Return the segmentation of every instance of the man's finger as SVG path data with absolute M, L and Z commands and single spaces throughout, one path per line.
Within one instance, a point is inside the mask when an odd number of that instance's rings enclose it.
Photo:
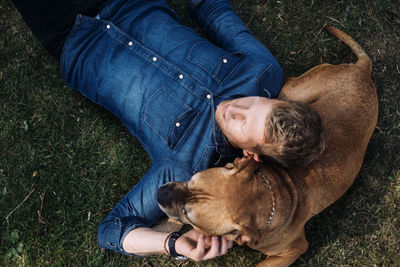
M 204 260 L 206 260 L 214 258 L 218 256 L 219 256 L 219 250 L 220 244 L 219 240 L 217 236 L 213 236 L 212 238 L 212 242 L 211 246 L 209 250 L 204 257 Z
M 204 255 L 205 253 L 204 249 L 205 251 L 204 242 L 204 235 L 200 234 L 202 235 L 199 235 L 197 242 L 196 251 L 197 257 L 201 259 Z
M 205 248 L 207 249 L 211 247 L 212 243 L 212 237 L 208 236 L 207 238 L 206 235 L 204 241 L 205 239 Z
M 229 248 L 232 246 L 229 241 L 222 237 L 221 239 L 220 252 L 219 250 L 220 255 L 222 255 L 227 253 Z

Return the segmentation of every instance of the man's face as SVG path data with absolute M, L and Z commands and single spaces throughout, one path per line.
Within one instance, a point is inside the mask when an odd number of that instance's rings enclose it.
M 221 102 L 217 107 L 215 115 L 216 120 L 228 140 L 233 146 L 238 147 L 244 150 L 252 151 L 255 146 L 263 143 L 265 128 L 265 120 L 275 104 L 281 102 L 281 100 L 271 99 L 253 96 L 254 97 L 245 97 Z

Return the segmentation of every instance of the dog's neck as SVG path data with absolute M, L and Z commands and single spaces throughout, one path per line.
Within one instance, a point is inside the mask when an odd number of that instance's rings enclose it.
M 268 188 L 269 188 L 271 197 L 271 211 L 268 217 L 267 224 L 268 227 L 271 224 L 273 216 L 274 216 L 275 212 L 275 206 L 276 206 L 275 202 L 275 198 L 274 193 L 272 189 L 271 184 L 268 180 L 260 170 L 259 169 L 256 173 L 262 177 L 266 183 Z
M 294 185 L 288 173 L 283 169 L 279 167 L 269 166 L 264 166 L 254 173 L 259 177 L 258 180 L 263 184 L 258 186 L 263 193 L 263 203 L 270 203 L 266 216 L 263 212 L 263 217 L 259 219 L 262 224 L 259 224 L 265 231 L 272 232 L 276 229 L 280 229 L 290 222 L 292 220 L 296 210 L 298 199 L 298 194 L 297 189 Z M 261 205 L 266 205 L 262 203 Z

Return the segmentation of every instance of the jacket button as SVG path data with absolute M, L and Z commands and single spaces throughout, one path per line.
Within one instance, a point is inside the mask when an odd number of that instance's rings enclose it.
M 112 28 L 111 27 L 109 24 L 105 27 L 108 29 Z
M 176 124 L 176 127 L 180 127 L 180 123 L 178 121 Z
M 224 62 L 225 64 L 229 61 L 228 60 L 224 58 L 223 60 L 223 64 Z
M 206 97 L 208 98 L 206 99 L 208 99 L 212 98 L 211 97 L 210 93 L 209 95 L 208 93 Z
M 179 76 L 179 79 L 183 79 L 184 77 L 181 73 Z
M 152 58 L 153 62 L 157 61 L 157 57 L 154 57 Z
M 131 41 L 127 44 L 130 46 L 134 45 L 133 44 L 133 42 Z

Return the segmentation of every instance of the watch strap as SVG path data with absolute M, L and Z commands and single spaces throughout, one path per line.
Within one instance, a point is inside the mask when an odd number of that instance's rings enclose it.
M 187 257 L 179 254 L 176 252 L 175 247 L 176 240 L 181 236 L 181 233 L 179 232 L 175 232 L 171 233 L 168 239 L 168 246 L 170 255 L 174 258 L 178 260 L 187 260 Z

